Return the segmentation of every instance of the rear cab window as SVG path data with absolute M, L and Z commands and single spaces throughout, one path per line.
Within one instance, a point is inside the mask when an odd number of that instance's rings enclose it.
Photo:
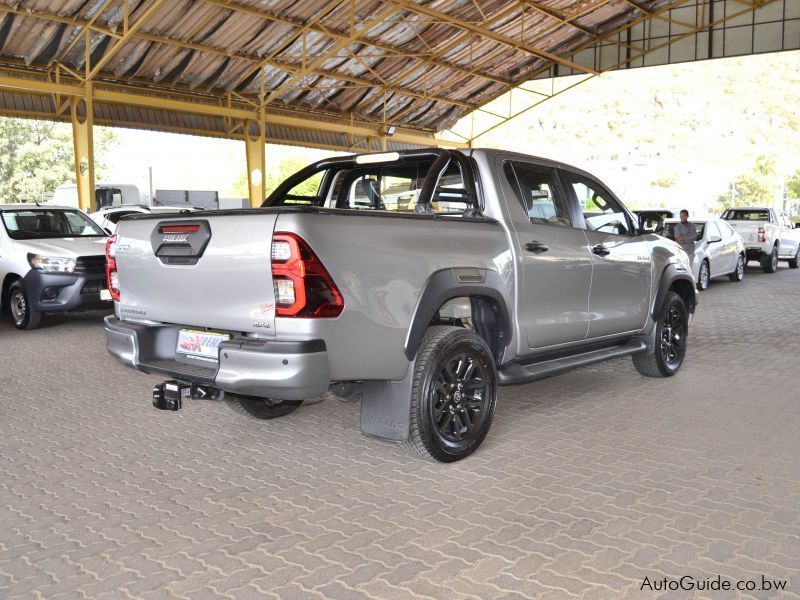
M 722 218 L 725 220 L 748 221 L 770 221 L 769 210 L 751 209 L 728 209 L 724 214 Z
M 559 186 L 557 174 L 555 168 L 519 161 L 505 161 L 503 166 L 504 174 L 523 210 L 532 224 L 571 227 L 571 220 L 567 205 Z
M 398 214 L 429 214 L 455 216 L 474 216 L 479 209 L 475 183 L 471 182 L 464 155 L 440 161 L 441 152 L 421 151 L 404 154 L 388 153 L 386 162 L 381 159 L 382 155 L 360 155 L 367 158 L 349 157 L 324 161 L 300 171 L 278 187 L 265 202 L 263 206 L 313 206 L 322 208 L 358 211 L 376 211 Z M 421 198 L 427 183 L 429 187 L 429 197 Z

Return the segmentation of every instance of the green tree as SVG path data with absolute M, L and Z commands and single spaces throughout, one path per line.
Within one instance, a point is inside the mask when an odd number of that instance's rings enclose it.
M 311 162 L 305 158 L 297 156 L 292 156 L 281 160 L 271 162 L 267 159 L 265 182 L 265 193 L 267 197 L 287 178 L 308 165 Z M 315 177 L 303 182 L 292 190 L 292 194 L 305 195 L 315 195 L 319 181 L 319 177 Z M 249 193 L 248 188 L 247 173 L 243 173 L 235 184 L 234 189 L 235 193 L 243 197 L 247 197 Z
M 749 205 L 766 206 L 772 206 L 777 192 L 778 182 L 774 159 L 766 156 L 759 156 L 756 160 L 753 170 L 747 173 L 741 174 L 735 180 L 736 197 L 734 199 L 734 205 L 741 206 Z
M 0 203 L 10 203 L 22 201 L 41 201 L 44 195 L 51 192 L 60 184 L 75 180 L 73 147 L 71 127 L 65 124 L 33 120 L 9 118 L 0 118 Z M 94 128 L 95 178 L 101 178 L 106 166 L 98 159 L 114 141 L 114 134 L 106 128 Z
M 800 168 L 786 182 L 788 197 L 792 199 L 800 199 Z

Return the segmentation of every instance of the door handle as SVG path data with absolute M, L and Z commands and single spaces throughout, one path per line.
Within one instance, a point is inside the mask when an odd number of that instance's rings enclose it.
M 599 245 L 596 245 L 591 249 L 593 253 L 599 256 L 605 256 L 609 255 L 611 251 L 603 245 L 601 244 L 597 244 Z
M 526 250 L 535 254 L 538 254 L 549 251 L 549 247 L 545 244 L 540 243 L 535 240 L 528 243 L 524 246 Z

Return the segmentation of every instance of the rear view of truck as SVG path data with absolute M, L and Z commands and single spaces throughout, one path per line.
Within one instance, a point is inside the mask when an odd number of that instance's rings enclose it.
M 773 273 L 777 270 L 779 260 L 787 260 L 790 268 L 798 268 L 800 264 L 800 246 L 798 242 L 800 231 L 795 229 L 787 216 L 773 209 L 765 207 L 726 208 L 721 217 L 741 236 L 745 246 L 747 260 L 758 260 L 765 273 Z
M 123 219 L 107 247 L 108 277 L 115 302 L 115 315 L 106 319 L 107 347 L 121 362 L 145 372 L 163 374 L 171 378 L 153 389 L 153 404 L 159 409 L 178 410 L 186 397 L 215 399 L 227 394 L 235 406 L 257 417 L 268 419 L 292 412 L 304 399 L 324 394 L 333 382 L 337 395 L 362 400 L 362 428 L 366 433 L 400 441 L 408 439 L 409 367 L 433 317 L 418 306 L 421 292 L 434 272 L 477 286 L 496 268 L 497 257 L 509 252 L 505 230 L 494 220 L 479 214 L 475 174 L 465 155 L 441 151 L 420 151 L 333 159 L 316 163 L 279 187 L 263 208 L 186 214 L 180 216 L 138 215 Z M 491 423 L 496 386 L 492 351 L 478 338 L 487 356 L 482 367 L 459 366 L 470 379 L 453 383 L 462 417 L 448 415 L 452 444 L 435 458 L 456 461 L 476 448 Z M 411 327 L 420 309 L 426 315 L 418 332 Z M 464 385 L 473 385 L 480 372 L 485 385 L 466 392 Z M 467 405 L 468 395 L 477 395 L 477 404 Z M 476 436 L 466 435 L 474 427 L 480 430 Z M 389 402 L 400 394 L 405 401 Z M 454 315 L 442 323 L 456 323 Z

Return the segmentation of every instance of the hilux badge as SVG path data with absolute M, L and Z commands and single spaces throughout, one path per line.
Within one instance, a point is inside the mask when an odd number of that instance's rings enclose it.
M 188 234 L 169 234 L 162 237 L 162 243 L 182 243 L 188 241 Z

